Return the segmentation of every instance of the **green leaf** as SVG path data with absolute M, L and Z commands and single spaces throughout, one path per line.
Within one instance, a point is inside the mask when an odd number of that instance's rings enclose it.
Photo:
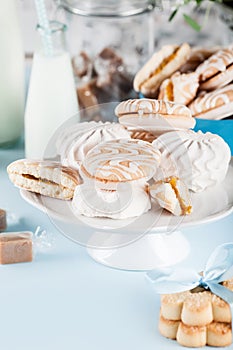
M 171 14 L 169 18 L 169 22 L 172 21 L 173 17 L 174 18 L 178 11 L 178 8 L 176 8 Z
M 186 22 L 195 30 L 199 32 L 200 30 L 201 32 L 201 26 L 194 20 L 189 16 L 187 14 L 183 14 L 183 16 Z

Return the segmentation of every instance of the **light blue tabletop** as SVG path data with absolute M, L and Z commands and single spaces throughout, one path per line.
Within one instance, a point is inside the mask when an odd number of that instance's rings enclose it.
M 11 161 L 23 157 L 23 150 L 22 145 L 18 145 L 14 149 L 0 150 L 0 207 L 5 209 L 21 218 L 20 224 L 9 226 L 8 231 L 27 230 L 34 230 L 39 225 L 56 236 L 53 249 L 36 255 L 33 262 L 10 265 L 0 265 L 0 292 L 1 308 L 0 326 L 1 332 L 0 349 L 5 350 L 118 350 L 155 350 L 182 349 L 175 342 L 164 339 L 158 334 L 157 327 L 159 308 L 159 299 L 145 280 L 144 273 L 115 270 L 98 264 L 89 257 L 85 248 L 70 241 L 57 232 L 46 215 L 29 205 L 21 198 L 18 190 L 9 182 L 6 172 L 6 167 Z M 182 230 L 192 247 L 189 257 L 181 264 L 201 270 L 208 256 L 216 246 L 222 243 L 232 241 L 233 214 L 221 220 L 210 224 Z

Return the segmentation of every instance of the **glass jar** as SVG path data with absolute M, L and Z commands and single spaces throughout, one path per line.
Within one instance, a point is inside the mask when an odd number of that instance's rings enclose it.
M 224 44 L 223 27 L 219 18 L 218 7 L 216 3 L 209 1 L 205 1 L 197 6 L 195 1 L 191 1 L 190 3 L 185 3 L 185 1 L 173 0 L 155 0 L 155 9 L 154 13 L 155 29 L 156 34 L 155 39 L 155 46 L 159 48 L 167 44 L 179 44 L 183 42 L 188 42 L 191 46 L 208 47 L 215 46 Z M 190 26 L 184 19 L 184 14 L 189 16 L 201 26 L 200 31 L 197 31 Z M 180 4 L 181 4 L 177 13 L 173 19 L 169 22 L 169 17 Z M 213 30 L 213 28 L 218 28 L 218 30 Z
M 222 35 L 224 43 L 223 41 L 224 46 L 225 45 L 228 45 L 233 43 L 233 3 L 231 0 L 230 2 L 226 1 L 222 4 L 218 4 L 219 14 L 220 19 L 223 26 Z
M 79 100 L 81 107 L 89 107 L 96 104 L 114 101 L 118 101 L 135 96 L 133 89 L 133 78 L 135 74 L 153 52 L 154 46 L 153 33 L 153 0 L 100 0 L 96 1 L 90 0 L 57 0 L 58 8 L 63 10 L 69 30 L 69 46 L 72 58 Z

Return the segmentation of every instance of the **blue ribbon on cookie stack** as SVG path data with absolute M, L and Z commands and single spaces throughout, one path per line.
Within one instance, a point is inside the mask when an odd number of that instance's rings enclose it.
M 222 285 L 221 283 L 230 279 L 233 278 L 233 243 L 227 243 L 217 247 L 208 259 L 205 269 L 201 275 L 194 270 L 190 269 L 180 268 L 173 269 L 169 268 L 156 269 L 149 272 L 146 275 L 150 282 L 152 282 L 155 292 L 159 294 L 170 294 L 192 290 L 196 287 L 202 287 L 209 290 L 214 294 L 221 298 L 230 305 L 232 317 L 232 325 L 233 323 L 233 292 Z

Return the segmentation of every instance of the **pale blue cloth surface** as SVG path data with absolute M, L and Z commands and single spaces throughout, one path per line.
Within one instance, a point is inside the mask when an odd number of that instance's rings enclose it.
M 157 329 L 160 303 L 159 298 L 146 282 L 144 273 L 121 271 L 107 268 L 96 263 L 88 256 L 86 249 L 70 241 L 61 235 L 52 224 L 47 215 L 30 206 L 20 197 L 19 190 L 12 185 L 7 177 L 6 166 L 15 159 L 23 157 L 23 149 L 21 144 L 13 149 L 0 150 L 0 208 L 4 208 L 20 217 L 22 221 L 16 225 L 10 225 L 8 230 L 34 230 L 39 225 L 49 232 L 53 232 L 56 238 L 53 250 L 36 255 L 34 262 L 30 263 L 0 266 L 0 276 L 1 286 L 0 290 L 1 310 L 0 324 L 1 330 L 1 349 L 6 350 L 113 350 L 156 350 L 184 349 L 176 343 L 160 336 Z M 232 240 L 233 214 L 221 220 L 214 223 L 181 230 L 190 244 L 191 250 L 189 257 L 179 266 L 195 269 L 197 272 L 202 270 L 207 258 L 218 245 Z

